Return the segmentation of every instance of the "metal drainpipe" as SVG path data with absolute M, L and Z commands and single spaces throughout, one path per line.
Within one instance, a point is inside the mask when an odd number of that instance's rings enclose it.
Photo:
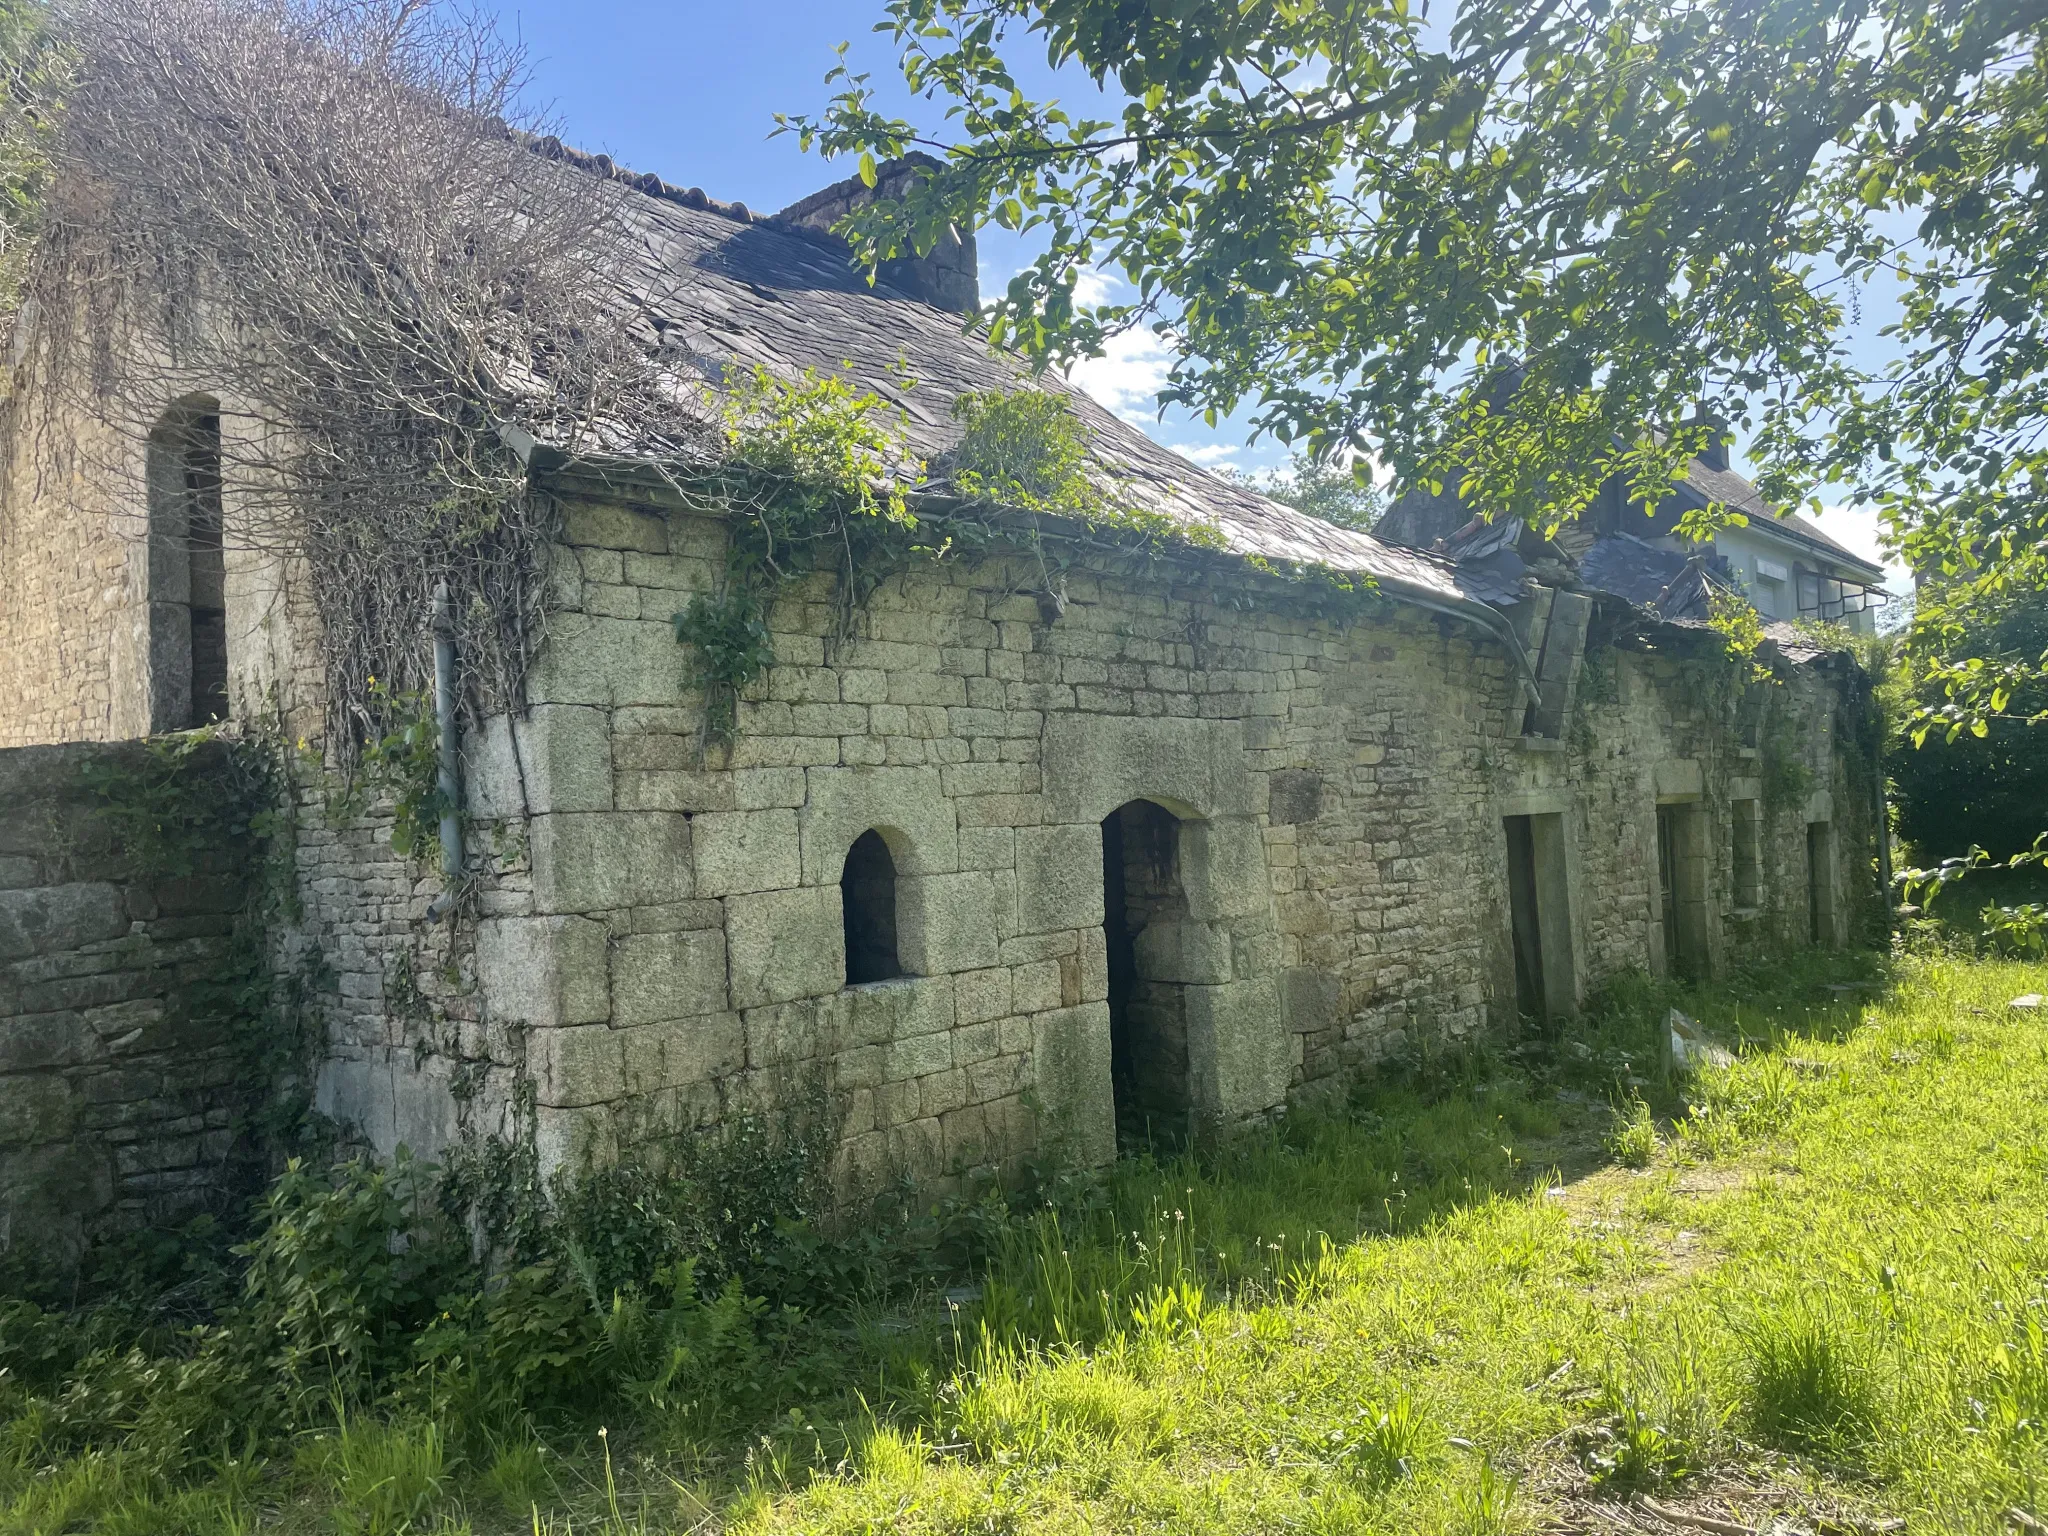
M 445 808 L 440 823 L 444 889 L 428 906 L 427 917 L 435 922 L 452 912 L 457 899 L 463 867 L 459 805 L 459 748 L 456 719 L 455 654 L 450 592 L 444 580 L 435 589 L 432 612 L 435 659 L 435 710 L 438 735 L 438 786 Z
M 1455 604 L 1427 592 L 1383 577 L 1379 583 L 1413 605 L 1473 624 L 1485 630 L 1502 643 L 1517 673 L 1526 703 L 1540 702 L 1540 692 L 1533 663 L 1509 621 L 1495 610 L 1474 600 L 1461 599 Z

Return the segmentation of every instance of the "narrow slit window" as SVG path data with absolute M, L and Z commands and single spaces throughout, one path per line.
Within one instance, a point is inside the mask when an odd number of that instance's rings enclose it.
M 1741 910 L 1753 910 L 1761 905 L 1760 845 L 1758 803 L 1755 799 L 1740 799 L 1732 803 L 1732 877 L 1734 906 Z
M 856 840 L 846 858 L 841 883 L 845 943 L 846 985 L 853 986 L 896 978 L 904 974 L 898 955 L 896 900 L 896 870 L 887 844 L 878 832 L 869 829 Z
M 229 688 L 220 418 L 213 401 L 195 398 L 172 407 L 149 435 L 146 474 L 148 506 L 148 638 L 149 718 L 151 731 L 178 730 L 228 718 Z

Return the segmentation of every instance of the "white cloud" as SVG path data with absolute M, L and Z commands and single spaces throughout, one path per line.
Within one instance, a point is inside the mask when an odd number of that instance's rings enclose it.
M 1149 330 L 1127 332 L 1112 339 L 1102 356 L 1079 361 L 1067 373 L 1070 380 L 1119 417 L 1142 427 L 1157 420 L 1158 393 L 1166 381 L 1173 363 L 1171 350 Z
M 1246 451 L 1239 445 L 1212 442 L 1200 444 L 1167 444 L 1174 452 L 1205 468 L 1225 465 L 1236 467 L 1234 462 Z
M 1095 306 L 1109 301 L 1119 289 L 1126 286 L 1121 279 L 1094 267 L 1080 271 L 1075 284 L 1075 298 L 1078 303 L 1087 306 Z

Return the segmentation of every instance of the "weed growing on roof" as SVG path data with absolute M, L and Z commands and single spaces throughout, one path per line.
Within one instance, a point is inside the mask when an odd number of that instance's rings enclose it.
M 1085 518 L 1107 511 L 1106 500 L 1090 479 L 1085 430 L 1067 402 L 1054 394 L 1021 390 L 965 393 L 954 401 L 953 415 L 964 427 L 951 484 L 965 498 L 1026 511 L 1068 514 Z
M 1090 472 L 1085 429 L 1064 398 L 1029 389 L 962 394 L 953 404 L 965 435 L 946 477 L 927 484 L 914 511 L 904 484 L 925 472 L 907 448 L 902 408 L 842 378 L 809 370 L 791 381 L 758 367 L 733 376 L 712 405 L 722 418 L 725 453 L 719 464 L 670 477 L 687 508 L 729 520 L 730 536 L 720 590 L 696 595 L 672 617 L 676 639 L 690 650 L 692 677 L 706 699 L 705 744 L 730 744 L 737 729 L 739 701 L 776 660 L 770 621 L 776 602 L 814 574 L 829 576 L 835 643 L 851 638 L 859 612 L 880 582 L 919 563 L 941 562 L 964 553 L 1007 550 L 1034 558 L 1048 603 L 1063 605 L 1056 567 L 1081 552 L 1122 561 L 1150 561 L 1171 547 L 1217 547 L 1215 531 L 1114 503 Z
M 1745 669 L 1750 681 L 1774 681 L 1772 669 L 1756 660 L 1757 654 L 1765 639 L 1762 621 L 1755 607 L 1739 593 L 1716 585 L 1709 585 L 1707 624 L 1722 636 L 1725 652 L 1730 661 Z

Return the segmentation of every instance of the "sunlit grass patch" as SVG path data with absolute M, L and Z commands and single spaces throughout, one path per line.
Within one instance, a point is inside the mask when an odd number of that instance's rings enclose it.
M 1780 1500 L 1909 1517 L 1918 1529 L 1989 1533 L 2048 1484 L 2048 1025 L 2005 1002 L 2048 981 L 2040 967 L 1813 955 L 1691 993 L 1639 978 L 1613 987 L 1581 1022 L 1505 1044 L 1439 1042 L 1328 1108 L 1256 1130 L 1204 1155 L 1143 1158 L 964 1212 L 969 1257 L 814 1311 L 666 1280 L 599 1307 L 541 1273 L 498 1277 L 449 1351 L 414 1355 L 387 1334 L 388 1370 L 361 1399 L 309 1399 L 254 1369 L 236 1321 L 198 1335 L 0 1308 L 0 1531 L 455 1531 L 633 1536 L 714 1528 L 769 1533 L 1162 1531 L 1501 1532 L 1538 1528 L 1570 1500 L 1741 1498 L 1754 1514 Z M 1675 1003 L 1736 1052 L 1732 1065 L 1689 1073 L 1670 1068 L 1664 1012 Z M 515 1326 L 546 1344 L 514 1391 L 491 1373 Z M 264 1403 L 299 1423 L 264 1439 Z

